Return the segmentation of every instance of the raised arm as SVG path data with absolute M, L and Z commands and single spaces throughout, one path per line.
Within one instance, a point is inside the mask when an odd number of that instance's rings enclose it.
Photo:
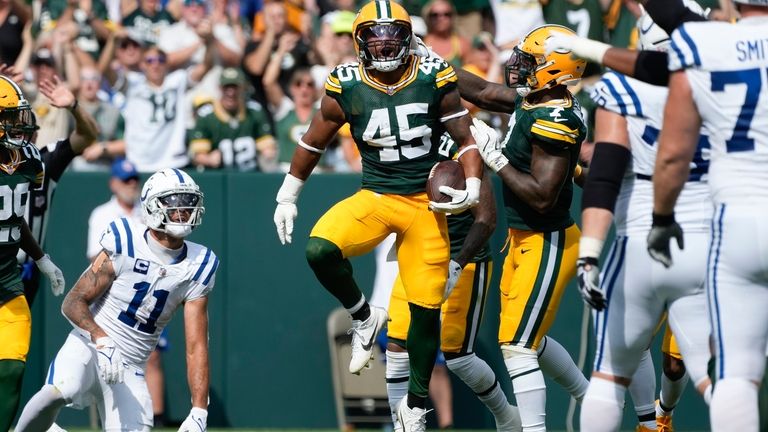
M 458 78 L 458 89 L 461 97 L 484 110 L 506 113 L 510 113 L 514 110 L 517 94 L 515 90 L 504 85 L 490 82 L 462 69 L 457 69 L 456 71 Z
M 76 326 L 88 332 L 93 342 L 102 337 L 108 337 L 107 333 L 96 323 L 89 307 L 94 302 L 104 294 L 111 285 L 115 278 L 114 270 L 106 251 L 102 250 L 88 269 L 83 273 L 64 299 L 61 309 L 64 316 Z
M 283 90 L 279 83 L 279 78 L 281 70 L 281 65 L 285 55 L 295 47 L 299 39 L 299 35 L 291 33 L 285 33 L 280 37 L 277 50 L 271 58 L 264 72 L 262 80 L 268 103 L 271 107 L 275 108 L 279 107 L 285 95 Z
M 87 147 L 95 143 L 98 137 L 98 126 L 96 120 L 79 105 L 73 93 L 62 82 L 58 76 L 54 76 L 52 80 L 45 80 L 40 83 L 40 89 L 41 93 L 51 100 L 52 105 L 59 108 L 66 108 L 70 110 L 75 120 L 75 129 L 70 135 L 69 139 L 74 153 L 79 154 Z

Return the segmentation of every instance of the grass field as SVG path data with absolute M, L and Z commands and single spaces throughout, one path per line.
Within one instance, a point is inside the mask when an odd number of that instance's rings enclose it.
M 336 429 L 236 429 L 232 428 L 226 429 L 218 429 L 208 429 L 208 432 L 336 432 Z M 454 430 L 451 432 L 488 432 L 489 428 L 484 430 Z M 68 429 L 68 432 L 92 432 L 92 429 Z M 153 429 L 154 432 L 176 432 L 178 429 Z M 370 430 L 360 429 L 354 432 L 382 432 L 382 429 L 374 429 Z M 697 431 L 685 431 L 675 429 L 679 432 L 699 432 Z M 553 432 L 566 432 L 564 431 L 550 431 Z M 634 432 L 632 431 L 625 431 L 628 432 Z

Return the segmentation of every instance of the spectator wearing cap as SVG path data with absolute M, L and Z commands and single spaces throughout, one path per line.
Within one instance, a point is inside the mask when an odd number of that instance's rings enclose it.
M 311 47 L 304 41 L 300 33 L 288 25 L 286 7 L 282 2 L 274 1 L 264 5 L 263 12 L 264 16 L 265 30 L 246 46 L 243 62 L 243 68 L 248 75 L 255 90 L 254 98 L 262 104 L 267 103 L 263 83 L 263 77 L 270 60 L 277 56 L 280 45 L 291 48 L 279 54 L 281 60 L 278 66 L 277 82 L 282 86 L 284 92 L 288 92 L 288 84 L 295 69 L 306 68 L 310 66 L 308 55 Z
M 141 81 L 143 77 L 141 66 L 142 55 L 145 47 L 141 39 L 131 31 L 121 30 L 110 34 L 100 56 L 98 64 L 98 69 L 109 85 L 108 90 L 108 100 L 110 104 L 122 109 L 125 103 L 125 92 L 130 83 Z
M 142 215 L 139 200 L 139 175 L 135 165 L 122 157 L 114 161 L 111 166 L 111 176 L 109 180 L 109 187 L 112 193 L 111 200 L 95 208 L 91 213 L 88 224 L 88 233 L 87 256 L 89 260 L 93 260 L 102 249 L 99 242 L 101 235 L 112 221 L 125 217 L 142 224 Z
M 168 11 L 161 7 L 159 0 L 139 0 L 139 6 L 122 20 L 122 25 L 126 28 L 134 32 L 141 41 L 147 44 L 154 44 L 158 43 L 158 38 L 163 28 L 169 26 L 175 21 L 172 16 Z
M 336 11 L 331 13 L 332 19 L 328 21 L 324 20 L 324 24 L 321 30 L 321 35 L 317 39 L 315 43 L 315 51 L 321 62 L 311 67 L 312 74 L 315 81 L 321 87 L 332 68 L 339 64 L 356 61 L 357 60 L 352 36 L 354 20 L 357 14 L 347 11 Z
M 125 156 L 125 144 L 123 139 L 124 131 L 124 119 L 118 108 L 107 102 L 101 100 L 99 96 L 102 78 L 97 69 L 90 67 L 86 67 L 80 70 L 80 87 L 78 91 L 78 99 L 81 105 L 91 116 L 95 118 L 100 127 L 96 145 L 86 148 L 81 158 L 76 159 L 73 165 L 76 170 L 107 169 L 113 159 Z
M 193 164 L 200 168 L 207 169 L 228 168 L 243 171 L 273 171 L 277 152 L 276 145 L 266 113 L 261 106 L 254 102 L 245 103 L 244 95 L 245 77 L 239 68 L 224 68 L 220 77 L 221 97 L 213 103 L 212 112 L 198 119 L 190 135 L 190 148 Z
M 23 32 L 25 26 L 31 19 L 31 10 L 20 0 L 0 0 L 0 64 L 14 65 L 21 52 L 24 44 Z
M 141 67 L 144 74 L 141 80 L 130 83 L 126 93 L 126 102 L 123 112 L 125 119 L 125 142 L 127 159 L 134 163 L 140 172 L 152 172 L 165 168 L 178 168 L 186 166 L 188 162 L 188 153 L 186 147 L 186 131 L 191 113 L 185 97 L 188 89 L 197 83 L 212 68 L 213 58 L 213 38 L 209 31 L 201 35 L 206 40 L 206 54 L 203 62 L 186 70 L 178 70 L 169 73 L 164 52 L 155 46 L 145 49 Z
M 470 44 L 468 40 L 456 33 L 456 12 L 452 3 L 446 0 L 432 0 L 424 6 L 422 14 L 427 26 L 427 33 L 424 39 L 425 44 L 429 46 L 447 62 L 455 67 L 460 67 L 467 59 L 468 54 L 470 50 Z

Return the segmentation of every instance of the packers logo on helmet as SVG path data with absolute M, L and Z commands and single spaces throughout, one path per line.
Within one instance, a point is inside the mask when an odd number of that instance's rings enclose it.
M 398 4 L 387 0 L 374 0 L 363 6 L 358 13 L 353 25 L 354 46 L 359 58 L 365 67 L 375 69 L 382 72 L 389 72 L 394 70 L 405 62 L 408 57 L 412 38 L 412 29 L 410 17 L 404 8 Z
M 19 87 L 10 78 L 0 75 L 0 144 L 10 148 L 17 148 L 22 147 L 30 143 L 34 134 L 37 129 L 35 119 L 28 102 L 24 97 Z
M 517 88 L 518 93 L 522 96 L 562 84 L 575 83 L 581 78 L 586 65 L 586 60 L 573 58 L 570 51 L 556 50 L 547 55 L 545 51 L 545 40 L 555 33 L 563 33 L 576 36 L 574 32 L 566 27 L 557 25 L 545 25 L 537 28 L 528 33 L 514 49 L 505 67 L 505 82 L 510 87 Z

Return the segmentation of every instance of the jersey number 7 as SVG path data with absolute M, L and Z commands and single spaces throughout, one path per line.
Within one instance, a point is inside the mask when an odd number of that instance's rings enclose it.
M 762 83 L 762 69 L 755 68 L 735 71 L 715 71 L 711 72 L 711 89 L 713 92 L 724 91 L 727 85 L 746 85 L 745 99 L 735 125 L 731 138 L 726 140 L 726 146 L 727 152 L 734 152 L 753 151 L 755 147 L 754 139 L 748 136 L 750 131 L 752 121 L 755 115 L 761 93 Z

